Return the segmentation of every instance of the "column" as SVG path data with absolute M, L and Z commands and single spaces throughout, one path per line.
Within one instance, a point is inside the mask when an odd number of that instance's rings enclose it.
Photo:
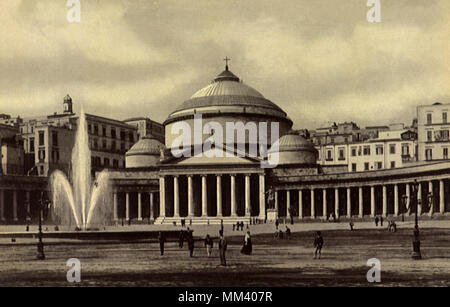
M 445 193 L 444 186 L 444 180 L 440 180 L 439 183 L 439 210 L 440 214 L 444 214 L 445 210 L 445 206 L 444 191 Z
M 264 174 L 260 174 L 259 177 L 259 191 L 260 195 L 259 202 L 260 200 L 259 217 L 261 219 L 265 219 L 265 204 L 266 206 L 265 197 L 265 178 Z
M 221 175 L 217 175 L 216 178 L 217 204 L 217 217 L 221 217 L 223 216 L 222 209 L 222 188 L 221 179 Z
M 398 184 L 395 184 L 394 187 L 394 214 L 395 216 L 399 216 L 399 207 L 398 190 Z
M 231 216 L 235 217 L 237 216 L 236 205 L 236 198 L 235 181 L 235 177 L 236 175 L 232 174 L 234 175 L 230 175 L 231 182 L 230 187 L 231 185 Z
M 299 210 L 298 215 L 299 219 L 302 219 L 303 217 L 303 208 L 302 193 L 303 195 L 302 190 L 299 190 L 298 193 L 299 201 L 299 205 L 298 203 Z
M 434 213 L 434 200 L 433 189 L 433 185 L 432 181 L 429 181 L 428 186 L 427 202 L 429 200 L 428 197 L 429 194 L 430 196 L 430 192 L 433 197 L 431 199 L 431 204 L 428 204 L 429 208 L 430 208 L 428 213 L 431 215 Z
M 142 219 L 142 207 L 141 198 L 141 194 L 139 191 L 138 196 L 138 220 L 141 221 Z
M 291 213 L 291 209 L 290 194 L 290 190 L 286 190 L 286 217 L 290 217 L 291 216 L 290 211 Z
M 405 185 L 407 200 L 406 205 L 405 207 L 407 208 L 403 208 L 403 210 L 407 210 L 405 209 L 410 208 L 411 200 L 410 190 L 410 186 L 409 183 L 406 183 Z M 409 214 L 411 215 L 411 210 L 409 210 Z
M 130 193 L 126 192 L 126 209 L 125 207 L 126 213 L 126 220 L 128 221 L 130 218 L 130 214 L 129 199 L 129 194 Z
M 165 176 L 164 178 L 163 176 L 159 178 L 160 182 L 159 184 L 160 198 L 160 211 L 159 216 L 161 217 L 165 217 Z
M 323 197 L 322 201 L 323 209 L 323 216 L 326 220 L 327 214 L 328 216 L 327 211 L 327 200 L 326 196 L 327 198 L 326 188 L 325 188 L 321 191 L 323 191 Z
M 310 190 L 311 196 L 311 218 L 315 218 L 315 201 L 314 192 L 314 188 L 311 188 L 311 192 Z
M 371 197 L 370 195 L 371 199 L 371 209 L 370 216 L 373 217 L 374 217 L 376 213 L 375 210 L 376 212 L 375 201 L 375 188 L 376 187 L 372 186 L 370 188 Z
M 113 215 L 114 221 L 118 221 L 118 197 L 117 192 L 113 192 Z
M 351 188 L 347 187 L 347 216 L 349 218 L 351 218 Z
M 149 194 L 149 218 L 152 219 L 153 219 L 154 215 L 154 194 L 155 193 L 151 192 Z
M 30 191 L 27 190 L 26 193 L 26 220 L 29 221 L 31 220 L 31 210 L 30 195 Z
M 0 219 L 1 221 L 5 221 L 4 210 L 4 190 L 0 189 Z
M 188 180 L 188 215 L 189 217 L 193 217 L 194 215 L 194 209 L 193 190 L 193 180 L 192 175 L 189 175 L 187 176 Z
M 382 188 L 382 215 L 386 217 L 387 217 L 388 214 L 387 209 L 387 189 L 386 185 L 383 185 Z
M 251 210 L 250 193 L 250 175 L 245 175 L 245 216 L 251 216 Z
M 421 182 L 418 182 L 417 197 L 417 210 L 419 217 L 422 213 L 422 186 Z
M 359 217 L 362 218 L 363 216 L 363 188 L 361 187 L 359 187 L 359 192 L 358 190 L 359 198 Z
M 278 217 L 278 212 L 279 214 L 278 210 L 279 206 L 278 205 L 278 191 L 275 191 L 274 194 L 274 203 L 277 219 Z
M 178 176 L 174 176 L 173 178 L 174 182 L 173 181 L 174 187 L 174 217 L 179 217 L 179 212 L 180 207 L 179 204 L 179 183 Z
M 202 217 L 206 217 L 208 216 L 207 209 L 207 177 L 206 175 L 202 175 L 201 177 L 202 189 Z
M 335 188 L 335 205 L 334 210 L 335 208 L 335 215 L 337 219 L 339 216 L 339 189 L 337 188 Z
M 18 206 L 17 201 L 17 190 L 13 190 L 13 219 L 14 221 L 18 221 L 17 210 L 18 209 L 17 206 Z

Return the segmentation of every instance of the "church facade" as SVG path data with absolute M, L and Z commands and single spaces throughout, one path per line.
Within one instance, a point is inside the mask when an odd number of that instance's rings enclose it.
M 450 162 L 429 163 L 401 168 L 349 173 L 346 168 L 317 164 L 317 151 L 309 140 L 291 131 L 293 122 L 284 111 L 257 91 L 244 83 L 228 69 L 228 65 L 210 84 L 196 92 L 169 115 L 164 123 L 165 129 L 165 143 L 152 136 L 142 137 L 126 154 L 126 170 L 110 171 L 113 188 L 113 207 L 115 219 L 147 219 L 157 224 L 190 223 L 195 224 L 269 221 L 277 218 L 310 219 L 363 219 L 379 215 L 396 217 L 409 214 L 408 208 L 414 197 L 411 193 L 413 185 L 418 185 L 419 213 L 428 216 L 450 212 Z M 185 130 L 192 132 L 186 136 L 179 136 Z M 225 129 L 229 124 L 234 129 Z

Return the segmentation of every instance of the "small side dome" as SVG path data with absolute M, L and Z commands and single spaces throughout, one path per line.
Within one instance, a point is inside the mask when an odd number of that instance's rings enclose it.
M 268 159 L 270 164 L 316 164 L 318 153 L 314 146 L 312 142 L 297 134 L 292 133 L 283 136 L 276 141 L 268 151 Z
M 161 151 L 165 149 L 164 145 L 158 140 L 152 136 L 144 136 L 127 151 L 125 155 L 126 168 L 148 167 L 155 166 L 159 163 L 160 159 Z

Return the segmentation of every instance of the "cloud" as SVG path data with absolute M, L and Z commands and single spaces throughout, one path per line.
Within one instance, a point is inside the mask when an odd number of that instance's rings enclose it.
M 449 102 L 449 4 L 447 0 L 421 1 L 382 1 L 382 23 L 366 22 L 366 1 L 354 0 L 337 3 L 331 0 L 274 2 L 249 0 L 211 1 L 202 0 L 190 1 L 131 1 L 81 0 L 81 23 L 68 23 L 66 19 L 67 8 L 64 1 L 25 1 L 13 0 L 0 2 L 0 45 L 0 103 L 1 111 L 23 116 L 38 115 L 59 111 L 62 99 L 68 92 L 74 99 L 75 105 L 83 103 L 87 112 L 119 119 L 139 115 L 163 121 L 174 108 L 200 88 L 207 85 L 212 78 L 223 69 L 222 57 L 231 56 L 231 69 L 247 83 L 284 109 L 294 121 L 296 127 L 314 128 L 320 123 L 331 121 L 355 121 L 361 125 L 386 124 L 391 121 L 410 123 L 417 104 L 430 104 L 436 101 Z

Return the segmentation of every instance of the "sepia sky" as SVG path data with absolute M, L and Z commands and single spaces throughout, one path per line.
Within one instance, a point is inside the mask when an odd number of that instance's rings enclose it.
M 212 80 L 224 67 L 223 57 L 231 57 L 230 70 L 287 112 L 297 128 L 315 128 L 331 122 L 356 121 L 361 127 L 399 122 L 410 124 L 418 105 L 439 102 L 450 103 L 450 0 L 381 0 L 381 23 L 370 23 L 366 21 L 367 0 L 294 0 L 290 1 L 244 0 L 183 0 L 141 1 L 81 0 L 81 23 L 68 23 L 66 0 L 9 0 L 0 2 L 0 112 L 23 117 L 62 112 L 62 99 L 68 93 L 72 96 L 76 113 L 82 103 L 86 112 L 121 119 L 138 116 L 146 116 L 162 122 L 174 108 Z

